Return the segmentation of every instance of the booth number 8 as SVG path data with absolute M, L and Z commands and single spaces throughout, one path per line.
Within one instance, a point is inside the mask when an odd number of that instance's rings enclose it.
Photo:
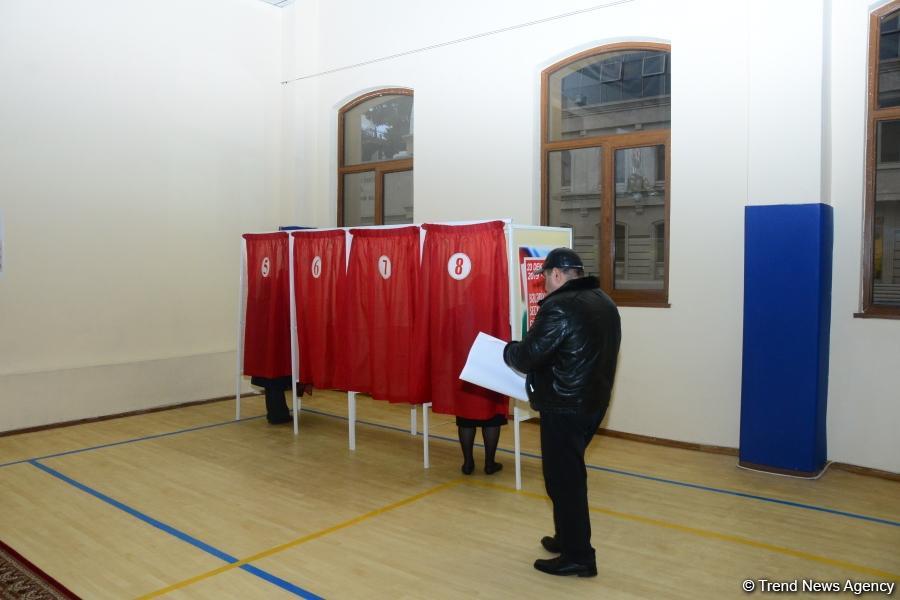
M 472 266 L 471 259 L 464 253 L 459 252 L 452 255 L 449 260 L 447 266 L 448 273 L 450 277 L 456 280 L 463 280 L 470 274 Z

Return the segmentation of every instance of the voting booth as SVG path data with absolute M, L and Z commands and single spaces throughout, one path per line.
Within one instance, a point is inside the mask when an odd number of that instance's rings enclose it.
M 236 419 L 240 418 L 241 376 L 258 376 L 262 364 L 271 376 L 291 375 L 294 433 L 299 433 L 300 398 L 296 395 L 297 382 L 347 392 L 349 447 L 355 449 L 356 393 L 366 393 L 379 400 L 410 405 L 410 434 L 417 435 L 417 405 L 422 405 L 423 464 L 429 468 L 429 410 L 478 420 L 512 412 L 515 448 L 516 488 L 521 489 L 520 422 L 533 417 L 525 399 L 513 399 L 458 378 L 474 340 L 481 331 L 501 340 L 520 339 L 533 320 L 544 292 L 542 278 L 533 274 L 553 247 L 572 247 L 571 229 L 516 225 L 507 220 L 492 221 L 342 228 L 242 235 L 239 276 L 238 367 L 236 386 Z

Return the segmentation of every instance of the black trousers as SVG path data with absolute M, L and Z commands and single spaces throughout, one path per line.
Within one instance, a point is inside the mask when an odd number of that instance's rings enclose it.
M 285 391 L 279 387 L 275 386 L 267 386 L 265 389 L 265 399 L 267 414 L 267 419 L 270 423 L 291 420 L 291 414 L 289 410 L 285 396 Z
M 587 415 L 540 412 L 540 428 L 542 457 L 542 467 L 546 490 L 552 501 L 555 532 L 564 558 L 582 563 L 592 563 L 595 559 L 595 552 L 590 543 L 591 531 L 587 492 L 587 479 L 584 458 L 585 451 L 597 430 L 605 413 L 605 408 L 597 413 Z
M 267 378 L 255 376 L 251 378 L 251 384 L 257 386 L 264 387 L 267 413 L 267 420 L 271 423 L 285 422 L 291 419 L 291 415 L 285 397 L 285 391 L 291 389 L 291 376 L 286 376 L 275 378 Z

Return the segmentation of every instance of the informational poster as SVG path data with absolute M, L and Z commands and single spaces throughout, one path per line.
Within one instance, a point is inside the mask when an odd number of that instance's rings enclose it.
M 542 277 L 533 273 L 543 262 L 544 257 L 553 249 L 559 247 L 572 247 L 571 229 L 564 228 L 512 225 L 510 233 L 511 237 L 511 249 L 514 255 L 511 259 L 517 267 L 517 289 L 514 295 L 514 319 L 512 325 L 513 339 L 520 339 L 533 321 L 537 311 L 537 303 L 543 298 L 544 290 Z
M 516 291 L 511 296 L 513 307 L 512 337 L 516 340 L 520 340 L 533 322 L 539 308 L 538 303 L 545 295 L 543 276 L 535 275 L 534 271 L 543 264 L 544 258 L 553 249 L 559 247 L 572 247 L 572 238 L 571 229 L 565 228 L 512 225 L 509 233 L 511 237 L 509 241 L 511 257 L 517 271 L 513 272 Z M 527 402 L 514 398 L 514 405 L 519 409 L 522 419 L 527 419 L 538 415 L 531 411 Z
M 524 332 L 530 329 L 536 317 L 540 302 L 546 295 L 543 276 L 535 272 L 543 265 L 544 257 L 536 257 L 526 256 L 521 259 L 522 264 L 520 270 L 521 277 L 520 286 L 526 290 L 526 294 L 525 303 L 527 308 L 526 313 L 526 323 L 524 327 Z

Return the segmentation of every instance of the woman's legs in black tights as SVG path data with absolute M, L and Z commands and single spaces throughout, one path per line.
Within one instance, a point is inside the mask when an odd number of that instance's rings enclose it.
M 476 427 L 470 427 L 458 426 L 459 438 L 464 459 L 464 462 L 461 468 L 462 473 L 468 475 L 472 473 L 474 469 L 474 462 L 473 451 Z
M 502 469 L 502 464 L 495 461 L 495 457 L 500 435 L 500 426 L 483 426 L 482 432 L 485 449 L 485 465 L 484 469 L 486 474 L 492 474 Z

